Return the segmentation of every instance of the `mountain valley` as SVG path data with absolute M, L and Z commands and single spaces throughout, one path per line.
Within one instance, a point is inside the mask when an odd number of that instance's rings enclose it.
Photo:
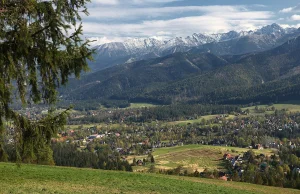
M 284 92 L 288 89 L 294 90 L 299 87 L 300 59 L 298 54 L 300 51 L 300 37 L 289 40 L 281 46 L 262 52 L 255 52 L 239 55 L 217 55 L 210 52 L 204 52 L 200 49 L 193 49 L 188 52 L 180 52 L 157 58 L 133 62 L 115 66 L 93 73 L 83 76 L 81 80 L 71 80 L 69 86 L 61 91 L 65 99 L 72 100 L 96 100 L 103 101 L 108 100 L 117 101 L 140 102 L 146 102 L 162 104 L 168 104 L 188 102 L 215 103 L 227 103 L 238 99 L 242 102 L 260 101 L 269 102 L 281 101 L 287 98 L 280 99 L 280 95 L 273 99 L 274 93 L 280 93 Z M 286 86 L 274 89 L 273 85 L 280 86 L 278 85 Z M 288 92 L 289 95 L 297 95 L 300 93 Z M 264 92 L 268 97 L 264 98 L 260 97 Z

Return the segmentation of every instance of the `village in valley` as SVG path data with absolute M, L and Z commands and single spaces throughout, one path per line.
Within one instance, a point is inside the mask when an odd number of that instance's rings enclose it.
M 282 168 L 283 173 L 281 177 L 291 176 L 300 173 L 299 161 L 296 156 L 300 147 L 300 138 L 295 138 L 299 133 L 300 114 L 298 105 L 255 105 L 257 106 L 246 107 L 224 114 L 197 116 L 186 116 L 185 120 L 169 121 L 162 120 L 139 122 L 139 117 L 143 117 L 143 111 L 147 111 L 152 107 L 143 107 L 123 109 L 103 109 L 83 111 L 73 110 L 69 116 L 69 123 L 59 131 L 56 137 L 52 138 L 54 157 L 56 164 L 107 169 L 122 169 L 134 172 L 168 174 L 187 176 L 197 176 L 217 179 L 238 181 L 242 180 L 260 184 L 263 178 L 275 168 Z M 44 109 L 27 109 L 19 112 L 32 118 L 43 114 Z M 84 160 L 84 164 L 66 162 L 70 154 L 77 155 Z M 257 176 L 256 180 L 245 179 L 251 172 Z M 7 145 L 13 145 L 13 139 L 7 139 Z M 10 133 L 12 138 L 14 133 L 13 126 L 10 126 Z M 98 155 L 105 150 L 103 157 Z M 116 167 L 115 163 L 120 163 L 120 167 Z M 248 170 L 252 165 L 252 171 Z

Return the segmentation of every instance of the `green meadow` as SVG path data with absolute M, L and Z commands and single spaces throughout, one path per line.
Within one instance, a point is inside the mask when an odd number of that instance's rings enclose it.
M 28 165 L 23 164 L 20 168 L 11 163 L 0 163 L 0 193 L 6 194 L 11 193 L 70 193 L 74 194 L 79 193 L 93 193 L 110 194 L 117 193 L 165 193 L 180 194 L 184 193 L 197 194 L 201 193 L 212 194 L 220 193 L 223 194 L 251 194 L 263 193 L 267 194 L 278 193 L 293 194 L 299 193 L 299 190 L 286 189 L 241 183 L 186 177 L 151 174 L 132 173 L 124 172 L 108 171 L 89 169 L 84 169 L 63 167 Z
M 220 146 L 202 145 L 186 145 L 182 146 L 170 147 L 163 148 L 159 148 L 154 150 L 153 155 L 155 159 L 155 167 L 158 169 L 166 169 L 175 168 L 181 165 L 185 168 L 191 172 L 194 172 L 195 170 L 202 171 L 206 168 L 211 169 L 223 169 L 224 167 L 223 161 L 222 159 L 224 154 L 228 153 L 234 156 L 247 152 L 249 149 L 245 148 L 229 147 Z M 268 149 L 260 150 L 252 149 L 257 154 L 273 155 L 274 150 Z M 147 165 L 145 166 L 140 166 L 134 167 L 134 170 L 139 171 L 146 171 L 151 166 Z M 147 158 L 147 155 L 143 155 L 139 156 L 131 156 L 127 158 L 131 163 L 133 158 L 140 159 Z

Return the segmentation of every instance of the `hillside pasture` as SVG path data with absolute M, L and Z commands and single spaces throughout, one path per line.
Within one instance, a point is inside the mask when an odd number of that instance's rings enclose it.
M 228 147 L 222 146 L 200 145 L 185 145 L 183 146 L 169 147 L 163 148 L 159 148 L 154 150 L 153 154 L 155 161 L 156 168 L 161 169 L 168 169 L 175 168 L 180 165 L 192 172 L 193 171 L 197 170 L 201 172 L 206 168 L 211 169 L 217 169 L 221 170 L 224 169 L 224 164 L 222 158 L 225 153 L 228 153 L 234 156 L 242 154 L 250 149 L 244 148 Z M 260 150 L 253 150 L 256 154 L 260 154 L 271 155 L 275 150 L 268 149 Z M 144 156 L 130 156 L 129 159 L 131 163 L 133 158 L 139 159 L 148 158 L 145 154 Z M 136 171 L 145 171 L 149 166 L 145 168 L 144 166 L 135 168 Z
M 178 194 L 185 193 L 196 194 L 200 193 L 213 194 L 217 193 L 224 194 L 270 194 L 277 193 L 294 194 L 299 193 L 299 190 L 287 189 L 242 183 L 188 177 L 172 176 L 152 174 L 148 174 L 108 171 L 88 169 L 31 165 L 22 165 L 19 169 L 15 164 L 9 163 L 0 163 L 0 193 L 4 194 L 29 193 L 62 193 L 66 194 L 89 193 L 115 194 L 124 193 L 143 193 L 148 194 L 153 193 L 157 194 L 162 193 L 169 193 Z

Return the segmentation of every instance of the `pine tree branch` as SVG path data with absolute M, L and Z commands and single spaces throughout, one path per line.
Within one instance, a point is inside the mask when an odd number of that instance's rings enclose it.
M 51 27 L 51 23 L 48 24 L 50 25 L 48 25 L 34 33 L 34 34 L 31 35 L 31 37 L 34 37 L 39 34 L 45 30 L 46 30 Z

